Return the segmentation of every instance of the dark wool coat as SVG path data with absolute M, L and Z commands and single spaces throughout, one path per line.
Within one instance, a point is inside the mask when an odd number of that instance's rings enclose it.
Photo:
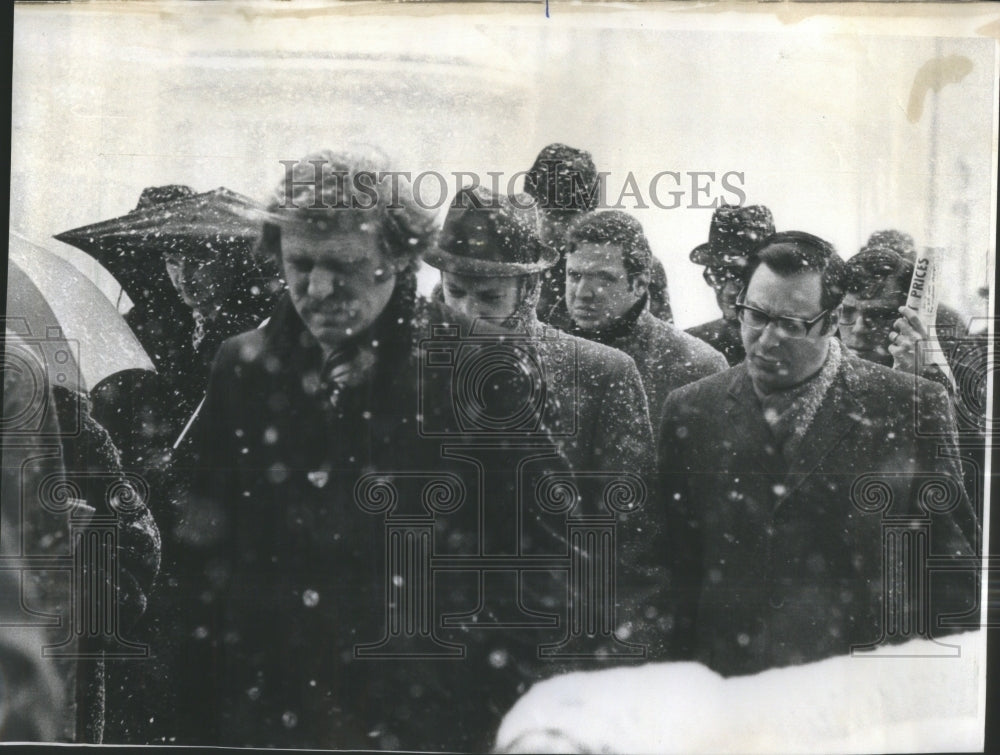
M 647 310 L 642 312 L 629 332 L 606 343 L 633 358 L 643 382 L 653 426 L 658 428 L 663 406 L 670 392 L 682 386 L 726 369 L 727 365 L 725 358 L 715 350 L 700 340 L 655 317 Z
M 266 327 L 226 341 L 219 352 L 199 426 L 200 472 L 188 509 L 192 545 L 205 551 L 201 670 L 203 690 L 185 711 L 206 721 L 194 735 L 204 744 L 306 747 L 474 750 L 488 748 L 501 715 L 535 677 L 536 638 L 530 631 L 493 626 L 517 616 L 520 604 L 537 608 L 557 595 L 547 594 L 544 578 L 532 580 L 533 592 L 504 571 L 483 575 L 471 568 L 428 576 L 420 566 L 420 548 L 433 547 L 434 556 L 566 552 L 561 527 L 533 505 L 534 471 L 569 469 L 534 414 L 505 436 L 493 421 L 523 409 L 524 385 L 507 369 L 483 373 L 465 369 L 486 352 L 485 365 L 506 346 L 458 346 L 454 334 L 469 335 L 466 325 L 442 305 L 417 303 L 398 285 L 396 294 L 367 337 L 379 343 L 375 373 L 366 383 L 344 390 L 336 407 L 329 402 L 319 380 L 320 350 L 285 297 Z M 434 527 L 427 540 L 398 540 L 389 534 L 415 518 Z M 422 605 L 428 624 L 387 624 L 391 610 L 413 611 Z M 474 429 L 456 412 L 485 401 Z M 394 639 L 381 647 L 397 657 L 367 657 L 379 642 Z M 393 561 L 396 547 L 404 547 L 403 562 Z M 444 615 L 466 616 L 443 625 Z M 420 636 L 408 640 L 405 625 Z
M 651 475 L 655 462 L 655 449 L 646 397 L 640 372 L 630 356 L 616 349 L 537 323 L 534 342 L 547 391 L 549 425 L 573 469 L 588 472 L 631 472 L 643 475 Z
M 719 319 L 686 329 L 687 333 L 705 342 L 725 357 L 731 367 L 743 361 L 746 356 L 741 337 L 739 321 L 731 322 L 719 317 Z
M 791 467 L 784 461 L 762 416 L 745 364 L 675 391 L 668 399 L 659 440 L 666 526 L 656 550 L 668 570 L 670 604 L 665 610 L 675 656 L 696 658 L 723 675 L 743 674 L 848 653 L 853 646 L 915 637 L 898 628 L 894 620 L 918 620 L 913 606 L 884 619 L 883 589 L 891 589 L 891 606 L 901 594 L 885 582 L 884 560 L 898 564 L 891 529 L 928 527 L 930 556 L 971 557 L 976 527 L 955 457 L 954 420 L 946 392 L 934 383 L 848 357 L 823 400 Z M 965 612 L 975 606 L 975 579 L 970 572 L 936 572 L 931 575 L 929 619 L 933 622 L 942 612 Z M 944 633 L 932 623 L 925 631 Z
M 51 741 L 101 743 L 105 722 L 106 684 L 120 669 L 120 661 L 99 656 L 101 652 L 121 650 L 117 642 L 134 643 L 133 626 L 144 610 L 160 561 L 160 536 L 147 506 L 147 491 L 140 480 L 130 482 L 123 476 L 118 454 L 106 431 L 92 418 L 85 394 L 24 380 L 23 373 L 8 369 L 4 374 L 4 408 L 3 557 L 22 557 L 31 568 L 24 570 L 20 597 L 15 579 L 13 599 L 15 610 L 20 599 L 21 624 L 29 624 L 43 612 L 59 618 L 42 632 L 40 626 L 26 627 L 19 638 L 23 643 L 35 628 L 40 631 L 30 652 L 43 657 L 42 645 L 60 646 L 61 652 L 53 652 L 52 668 L 60 675 L 60 695 L 41 699 L 53 708 L 39 719 L 58 719 L 59 732 L 39 728 L 37 734 Z M 94 516 L 111 521 L 115 537 L 115 575 L 108 571 L 101 555 L 78 562 L 81 553 L 75 546 L 76 523 L 93 521 Z M 0 674 L 14 686 L 32 687 L 32 663 Z M 9 333 L 3 348 L 9 360 L 16 350 L 31 351 Z M 60 559 L 64 562 L 46 570 L 31 562 L 37 557 Z M 99 531 L 84 529 L 79 539 L 92 544 Z M 85 627 L 97 621 L 97 636 L 89 636 Z M 27 699 L 6 702 L 16 708 L 30 704 Z

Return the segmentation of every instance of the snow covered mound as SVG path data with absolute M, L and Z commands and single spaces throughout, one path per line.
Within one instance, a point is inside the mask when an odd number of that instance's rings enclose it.
M 971 632 L 935 642 L 920 639 L 860 656 L 837 657 L 810 664 L 766 671 L 755 675 L 725 679 L 698 663 L 667 663 L 566 674 L 534 685 L 511 709 L 498 730 L 496 750 L 502 753 L 731 753 L 781 753 L 981 751 L 983 743 L 985 632 Z

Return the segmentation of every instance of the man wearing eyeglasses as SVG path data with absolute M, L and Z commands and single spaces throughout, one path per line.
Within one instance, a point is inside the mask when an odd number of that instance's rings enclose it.
M 942 612 L 968 610 L 976 604 L 972 572 L 934 573 L 929 580 L 931 600 L 904 601 L 901 597 L 916 585 L 886 577 L 884 563 L 903 569 L 902 552 L 886 551 L 885 528 L 896 522 L 925 528 L 930 556 L 971 557 L 975 525 L 954 456 L 954 420 L 946 391 L 935 383 L 855 358 L 836 339 L 846 266 L 829 243 L 805 232 L 774 233 L 760 248 L 736 307 L 747 357 L 743 364 L 674 391 L 668 398 L 660 433 L 659 459 L 665 520 L 655 548 L 665 563 L 658 577 L 669 586 L 665 600 L 650 613 L 670 616 L 666 653 L 675 658 L 694 658 L 725 675 L 747 674 L 847 653 L 858 647 L 946 632 L 935 622 Z M 933 496 L 927 484 L 947 491 L 937 507 L 920 503 Z
M 703 340 L 725 356 L 729 365 L 738 364 L 745 357 L 735 305 L 737 296 L 745 284 L 747 273 L 757 246 L 765 238 L 774 233 L 774 223 L 770 210 L 763 205 L 745 206 L 723 205 L 713 212 L 708 242 L 697 246 L 690 254 L 691 261 L 704 266 L 703 277 L 715 292 L 717 303 L 722 313 L 722 318 L 687 329 L 687 333 Z
M 916 249 L 910 235 L 892 230 L 874 232 L 859 252 L 847 262 L 848 277 L 842 315 L 839 322 L 840 337 L 845 346 L 860 358 L 913 373 L 917 342 L 929 336 L 914 311 L 901 309 L 905 304 L 916 261 Z M 959 313 L 939 303 L 935 326 L 937 337 L 956 376 L 962 371 L 962 350 L 957 348 L 959 340 L 967 333 Z M 931 364 L 927 363 L 923 376 L 950 385 Z

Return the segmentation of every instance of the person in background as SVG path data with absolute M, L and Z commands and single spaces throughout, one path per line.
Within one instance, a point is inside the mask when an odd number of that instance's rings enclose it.
M 185 500 L 190 479 L 184 471 L 191 466 L 191 434 L 184 434 L 205 395 L 211 364 L 223 340 L 256 327 L 268 316 L 283 285 L 272 262 L 256 256 L 250 241 L 195 227 L 188 236 L 156 235 L 143 252 L 157 257 L 171 285 L 167 290 L 150 289 L 151 301 L 135 307 L 125 318 L 136 332 L 163 355 L 170 367 L 153 374 L 131 370 L 102 382 L 93 393 L 94 415 L 109 429 L 122 451 L 122 467 L 140 472 L 149 482 L 157 519 L 163 538 L 163 563 L 153 602 L 136 629 L 139 638 L 156 649 L 149 657 L 118 664 L 121 682 L 108 689 L 109 712 L 106 728 L 107 741 L 148 744 L 169 744 L 172 737 L 185 736 L 184 722 L 178 722 L 166 711 L 175 693 L 173 669 L 184 666 L 184 658 L 195 655 L 201 644 L 191 623 L 206 607 L 181 590 L 189 570 L 202 568 L 199 550 L 191 548 L 189 535 L 180 531 L 183 526 L 179 502 Z M 167 185 L 144 188 L 134 212 L 148 211 L 195 195 L 189 186 Z M 149 689 L 150 695 L 134 695 L 133 689 Z
M 136 305 L 124 316 L 157 365 L 169 364 L 170 370 L 160 369 L 158 375 L 123 373 L 101 383 L 92 394 L 95 418 L 108 429 L 122 453 L 124 464 L 130 468 L 166 468 L 173 455 L 173 448 L 203 397 L 211 363 L 220 344 L 227 338 L 259 325 L 269 314 L 283 285 L 272 263 L 255 255 L 249 241 L 212 232 L 211 228 L 192 228 L 188 235 L 154 235 L 142 252 L 160 258 L 171 287 L 151 286 L 147 291 L 149 300 Z M 180 184 L 144 188 L 135 210 L 128 217 L 195 196 L 191 188 Z
M 572 336 L 537 321 L 536 305 L 545 272 L 556 262 L 554 250 L 540 243 L 536 209 L 524 200 L 513 204 L 509 198 L 480 187 L 460 191 L 453 202 L 436 246 L 424 256 L 427 263 L 441 270 L 444 303 L 472 320 L 487 320 L 531 339 L 537 350 L 547 389 L 561 411 L 549 420 L 573 469 L 591 472 L 616 471 L 650 475 L 655 455 L 646 400 L 640 376 L 633 361 L 619 351 Z
M 65 549 L 67 532 L 61 527 L 55 532 L 47 522 L 40 495 L 43 479 L 65 475 L 58 443 L 59 427 L 55 411 L 38 412 L 39 402 L 51 402 L 46 381 L 35 382 L 30 374 L 14 367 L 24 356 L 12 356 L 11 350 L 28 351 L 17 337 L 8 330 L 3 343 L 3 412 L 2 483 L 0 487 L 0 554 L 4 557 L 0 573 L 0 687 L 0 742 L 24 741 L 41 742 L 72 741 L 75 727 L 73 677 L 66 665 L 42 652 L 43 646 L 57 642 L 49 629 L 39 624 L 32 625 L 24 608 L 55 610 L 67 600 L 65 595 L 52 595 L 51 586 L 37 570 L 27 568 L 32 556 L 49 556 Z M 37 423 L 24 422 L 38 416 Z
M 916 261 L 916 250 L 911 236 L 895 230 L 874 232 L 859 252 L 847 261 L 848 279 L 839 331 L 842 342 L 859 358 L 913 373 L 915 367 L 918 342 L 928 338 L 928 333 L 914 312 L 905 308 Z M 960 369 L 962 364 L 954 360 L 955 345 L 968 333 L 959 313 L 939 302 L 935 327 L 937 337 L 953 369 Z M 933 365 L 928 362 L 923 377 L 941 380 Z
M 686 332 L 704 341 L 724 355 L 730 366 L 737 364 L 745 357 L 735 305 L 737 297 L 746 283 L 748 270 L 752 266 L 756 249 L 760 242 L 776 231 L 770 209 L 762 205 L 736 206 L 722 204 L 713 214 L 710 226 L 709 241 L 696 247 L 690 254 L 691 261 L 704 267 L 704 277 L 715 293 L 717 303 L 722 313 L 722 318 L 689 328 Z
M 661 532 L 650 533 L 650 559 L 661 558 L 661 603 L 650 606 L 652 615 L 669 617 L 667 656 L 696 659 L 724 676 L 747 674 L 849 653 L 855 648 L 962 630 L 937 623 L 943 614 L 961 614 L 977 606 L 976 574 L 966 566 L 974 555 L 974 519 L 955 454 L 955 425 L 951 402 L 941 385 L 856 358 L 836 337 L 846 275 L 845 264 L 828 242 L 805 232 L 776 233 L 763 242 L 748 272 L 748 287 L 736 303 L 746 355 L 743 363 L 670 394 L 659 438 L 661 504 L 666 520 Z M 959 569 L 925 574 L 899 550 L 886 550 L 891 527 L 926 527 L 928 554 L 955 559 Z M 906 580 L 927 578 L 926 592 Z
M 565 330 L 571 327 L 564 299 L 564 280 L 566 245 L 565 231 L 576 218 L 596 210 L 602 194 L 600 188 L 601 177 L 589 152 L 560 143 L 551 143 L 540 151 L 524 179 L 524 191 L 537 202 L 542 223 L 541 230 L 542 241 L 558 252 L 558 262 L 543 275 L 537 310 L 539 320 Z M 650 269 L 649 292 L 649 309 L 653 315 L 667 322 L 673 321 L 665 271 L 661 262 L 653 257 Z
M 567 231 L 565 294 L 573 334 L 621 350 L 634 360 L 642 378 L 653 426 L 658 427 L 663 404 L 672 390 L 725 369 L 727 365 L 724 357 L 704 342 L 653 316 L 649 311 L 649 285 L 652 255 L 648 241 L 638 220 L 621 211 L 608 210 L 579 217 Z
M 895 229 L 874 232 L 859 252 L 848 260 L 846 291 L 839 327 L 840 340 L 857 357 L 913 375 L 918 371 L 918 351 L 930 335 L 915 311 L 905 306 L 917 256 L 912 237 Z M 941 383 L 952 395 L 959 429 L 963 438 L 963 465 L 966 488 L 977 512 L 977 520 L 982 521 L 987 395 L 986 366 L 988 361 L 987 338 L 968 335 L 965 322 L 959 312 L 939 302 L 935 325 L 935 336 L 954 377 L 954 383 L 927 357 L 919 360 L 920 376 Z

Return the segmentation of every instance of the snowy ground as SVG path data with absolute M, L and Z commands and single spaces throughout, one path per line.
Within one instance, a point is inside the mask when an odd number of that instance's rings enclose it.
M 971 632 L 936 643 L 921 639 L 863 656 L 834 658 L 811 664 L 767 671 L 756 675 L 724 679 L 698 663 L 669 663 L 569 674 L 536 685 L 507 713 L 497 736 L 498 752 L 653 753 L 781 753 L 982 751 L 983 743 L 985 632 Z

